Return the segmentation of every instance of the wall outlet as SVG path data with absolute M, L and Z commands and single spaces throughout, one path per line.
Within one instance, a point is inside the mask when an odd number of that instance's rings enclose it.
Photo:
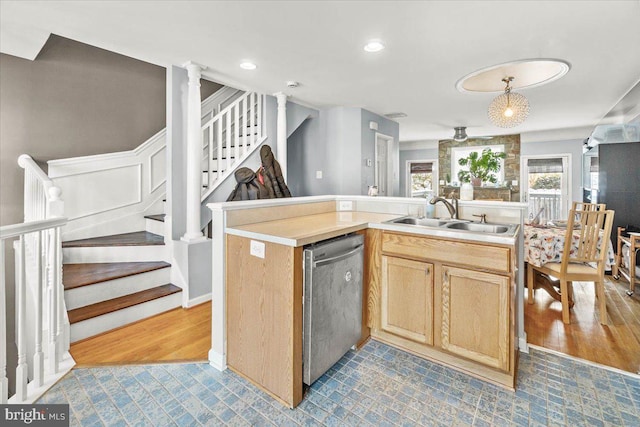
M 439 180 L 439 185 L 445 185 L 445 180 Z
M 323 177 L 323 172 L 322 170 L 318 170 L 317 172 L 316 170 L 316 179 L 322 179 Z
M 353 210 L 353 202 L 351 201 L 340 201 L 339 204 L 339 211 L 349 211 Z
M 250 255 L 260 258 L 264 259 L 265 257 L 265 244 L 266 243 L 257 241 L 251 240 L 250 245 Z
M 514 186 L 518 186 L 518 180 L 512 180 L 512 185 Z
M 366 163 L 365 163 L 367 167 L 371 167 L 372 165 L 372 159 L 366 159 Z

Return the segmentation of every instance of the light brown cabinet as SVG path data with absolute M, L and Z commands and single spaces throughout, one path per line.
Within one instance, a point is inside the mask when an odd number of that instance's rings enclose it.
M 394 257 L 382 256 L 382 263 L 381 327 L 381 329 L 392 334 L 420 343 L 433 345 L 433 264 Z
M 508 313 L 509 277 L 495 274 L 448 266 L 442 266 L 442 316 L 441 343 L 443 349 L 450 352 L 501 370 L 509 370 L 509 320 Z
M 370 271 L 369 306 L 371 333 L 373 338 L 447 365 L 480 378 L 511 388 L 515 387 L 516 346 L 515 333 L 515 245 L 502 245 L 384 231 L 377 246 L 380 272 Z

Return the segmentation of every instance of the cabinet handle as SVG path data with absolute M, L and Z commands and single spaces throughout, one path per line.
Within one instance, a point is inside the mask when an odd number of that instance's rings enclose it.
M 430 267 L 428 266 L 427 265 L 425 271 L 426 275 L 430 274 Z

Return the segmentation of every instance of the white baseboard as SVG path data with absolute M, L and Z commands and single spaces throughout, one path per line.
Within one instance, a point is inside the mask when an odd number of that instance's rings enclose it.
M 210 365 L 219 371 L 223 371 L 227 369 L 226 360 L 226 356 L 221 354 L 217 352 L 210 348 L 208 355 Z
M 212 295 L 213 294 L 209 293 L 204 295 L 188 300 L 184 306 L 184 308 L 190 308 L 201 304 L 209 301 L 212 299 Z
M 529 353 L 529 346 L 527 342 L 527 340 L 526 333 L 523 337 L 519 337 L 518 339 L 519 347 L 519 351 L 526 353 Z

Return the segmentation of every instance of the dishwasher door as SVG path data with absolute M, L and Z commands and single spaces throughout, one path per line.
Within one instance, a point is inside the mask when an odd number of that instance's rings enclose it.
M 360 340 L 362 327 L 363 269 L 363 259 L 364 239 L 363 235 L 350 235 L 312 245 L 304 249 L 304 294 L 303 333 L 303 383 L 310 385 L 321 376 L 332 366 L 353 346 Z

